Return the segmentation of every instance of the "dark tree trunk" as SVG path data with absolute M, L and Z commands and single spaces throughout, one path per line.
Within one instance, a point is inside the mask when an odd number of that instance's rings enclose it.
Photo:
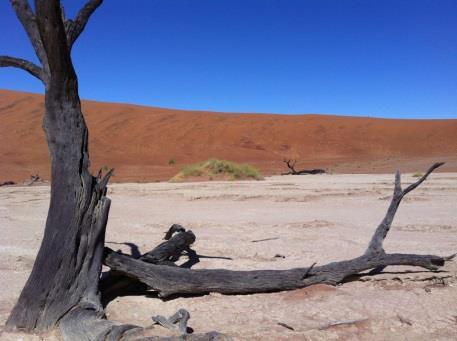
M 54 327 L 60 318 L 79 303 L 90 304 L 99 310 L 98 285 L 106 222 L 111 201 L 105 197 L 105 188 L 109 175 L 103 181 L 92 176 L 89 171 L 88 132 L 81 110 L 77 79 L 70 56 L 70 48 L 64 25 L 59 1 L 43 1 L 36 1 L 36 14 L 33 22 L 40 38 L 41 54 L 47 62 L 45 83 L 45 113 L 43 123 L 51 158 L 51 198 L 43 240 L 31 274 L 7 322 L 7 327 L 29 330 L 44 330 Z
M 106 196 L 106 187 L 112 171 L 101 178 L 101 172 L 95 178 L 89 172 L 88 132 L 81 109 L 77 78 L 70 56 L 72 46 L 83 30 L 92 14 L 103 0 L 88 0 L 73 20 L 66 19 L 59 0 L 35 0 L 35 14 L 27 0 L 11 0 L 12 5 L 32 44 L 41 66 L 19 58 L 0 56 L 0 67 L 15 67 L 20 68 L 41 80 L 45 86 L 45 113 L 43 123 L 51 159 L 51 198 L 43 240 L 30 276 L 6 323 L 7 329 L 39 332 L 54 328 L 59 322 L 62 335 L 66 340 L 118 340 L 132 334 L 148 334 L 144 329 L 136 326 L 119 324 L 105 319 L 104 310 L 100 302 L 99 282 L 102 264 L 105 230 L 111 201 Z M 152 259 L 164 257 L 167 252 L 177 252 L 193 241 L 191 233 L 187 233 L 185 240 L 170 248 L 168 243 L 146 257 Z M 178 321 L 182 332 L 190 315 L 181 311 L 168 320 L 162 317 L 157 319 L 172 325 Z M 208 340 L 220 334 L 211 333 L 193 336 L 188 339 Z M 167 340 L 182 339 L 178 338 L 167 338 Z

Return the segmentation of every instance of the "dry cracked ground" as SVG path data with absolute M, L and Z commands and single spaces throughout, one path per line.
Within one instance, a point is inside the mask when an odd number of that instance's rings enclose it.
M 270 177 L 264 181 L 187 183 L 115 184 L 110 187 L 110 196 L 113 200 L 107 235 L 107 246 L 128 252 L 132 249 L 123 243 L 134 243 L 142 253 L 161 243 L 164 231 L 173 223 L 181 224 L 195 232 L 197 240 L 193 247 L 202 258 L 193 268 L 264 269 L 281 269 L 326 263 L 358 256 L 364 251 L 372 233 L 385 214 L 393 187 L 393 175 L 335 175 Z M 457 340 L 457 262 L 451 262 L 441 272 L 433 273 L 416 268 L 388 267 L 383 274 L 353 280 L 336 287 L 319 285 L 293 291 L 267 294 L 225 296 L 217 294 L 172 299 L 165 301 L 155 298 L 153 294 L 117 297 L 107 305 L 107 314 L 109 319 L 146 326 L 151 325 L 151 315 L 170 315 L 180 308 L 186 308 L 191 314 L 189 325 L 195 332 L 220 331 L 241 340 Z M 3 325 L 28 276 L 42 236 L 49 197 L 49 186 L 0 187 L 0 190 L 0 321 Z M 446 255 L 457 252 L 457 173 L 437 173 L 407 197 L 401 206 L 385 244 L 386 251 Z M 6 340 L 23 340 L 58 339 L 58 335 L 30 336 L 2 332 L 0 338 Z M 404 175 L 403 184 L 410 183 L 416 179 L 411 175 Z M 160 327 L 154 327 L 161 336 L 167 333 Z

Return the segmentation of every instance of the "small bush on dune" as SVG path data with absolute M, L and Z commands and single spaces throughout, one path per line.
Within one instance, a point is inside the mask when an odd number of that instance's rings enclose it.
M 178 175 L 182 175 L 182 177 L 191 177 L 200 176 L 203 174 L 202 165 L 200 164 L 192 164 L 194 165 L 189 165 L 184 167 L 178 174 Z
M 252 179 L 259 180 L 263 179 L 260 173 L 254 166 L 246 164 L 238 164 L 234 162 L 223 160 L 211 159 L 206 161 L 186 166 L 169 181 L 182 181 L 187 178 L 198 177 L 202 177 L 206 176 L 210 180 L 214 178 L 218 179 L 233 180 Z

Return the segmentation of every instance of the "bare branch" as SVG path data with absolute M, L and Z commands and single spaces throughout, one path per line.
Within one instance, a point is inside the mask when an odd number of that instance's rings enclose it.
M 443 162 L 440 162 L 433 164 L 423 176 L 416 182 L 407 187 L 403 192 L 403 196 L 405 195 L 419 186 L 422 182 L 426 180 L 429 175 L 436 169 L 440 167 L 446 163 Z
M 42 65 L 44 70 L 47 71 L 47 57 L 42 42 L 37 25 L 35 16 L 27 0 L 11 0 L 11 4 L 19 20 L 24 28 L 39 59 Z
M 23 59 L 7 56 L 0 56 L 0 67 L 14 67 L 19 68 L 26 71 L 35 77 L 39 79 L 44 83 L 45 81 L 45 76 L 42 68 L 31 62 Z
M 421 177 L 418 181 L 414 183 L 409 186 L 404 190 L 402 190 L 401 185 L 401 176 L 399 171 L 396 172 L 395 180 L 395 184 L 393 196 L 390 205 L 386 214 L 380 225 L 377 228 L 372 238 L 366 251 L 366 254 L 377 253 L 384 253 L 383 246 L 383 242 L 387 235 L 390 229 L 397 210 L 399 206 L 401 201 L 406 194 L 410 192 L 416 188 L 436 169 L 444 164 L 443 162 L 439 163 L 436 163 L 429 168 L 425 175 Z
M 287 167 L 294 173 L 296 173 L 295 168 L 294 170 L 295 163 L 296 165 L 296 160 L 284 159 L 283 162 L 286 163 Z
M 66 20 L 64 23 L 67 35 L 67 39 L 69 50 L 72 46 L 84 29 L 90 17 L 101 4 L 102 4 L 103 0 L 89 0 L 81 9 L 74 20 Z

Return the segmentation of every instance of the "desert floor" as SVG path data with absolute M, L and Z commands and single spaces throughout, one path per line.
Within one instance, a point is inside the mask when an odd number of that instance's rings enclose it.
M 364 175 L 275 176 L 259 182 L 234 182 L 115 184 L 110 187 L 110 196 L 113 200 L 106 241 L 109 247 L 130 253 L 130 248 L 121 243 L 131 242 L 137 245 L 141 252 L 146 252 L 161 242 L 164 233 L 172 223 L 179 223 L 195 232 L 197 240 L 193 247 L 198 254 L 216 258 L 203 258 L 193 268 L 268 269 L 282 269 L 351 258 L 364 252 L 371 235 L 385 214 L 393 186 L 393 175 Z M 396 267 L 386 268 L 386 273 L 349 282 L 336 287 L 319 285 L 293 291 L 267 294 L 225 296 L 218 294 L 173 299 L 166 301 L 143 295 L 116 298 L 107 305 L 108 319 L 150 326 L 152 315 L 170 315 L 180 308 L 186 308 L 191 314 L 189 325 L 195 332 L 220 331 L 238 339 L 271 340 L 292 339 L 297 340 L 344 339 L 357 340 L 457 340 L 457 263 L 452 261 L 442 272 L 434 273 L 415 268 Z M 27 278 L 42 237 L 49 197 L 49 186 L 0 187 L 0 326 L 4 323 Z M 401 206 L 385 244 L 386 251 L 446 255 L 457 252 L 457 173 L 437 173 L 407 197 Z M 32 337 L 2 332 L 0 338 L 6 340 L 40 340 L 38 336 Z M 406 184 L 416 179 L 406 174 L 402 180 Z M 291 330 L 278 323 L 283 323 L 295 329 Z M 158 333 L 164 333 L 161 327 L 156 327 Z M 269 239 L 257 243 L 252 240 Z

